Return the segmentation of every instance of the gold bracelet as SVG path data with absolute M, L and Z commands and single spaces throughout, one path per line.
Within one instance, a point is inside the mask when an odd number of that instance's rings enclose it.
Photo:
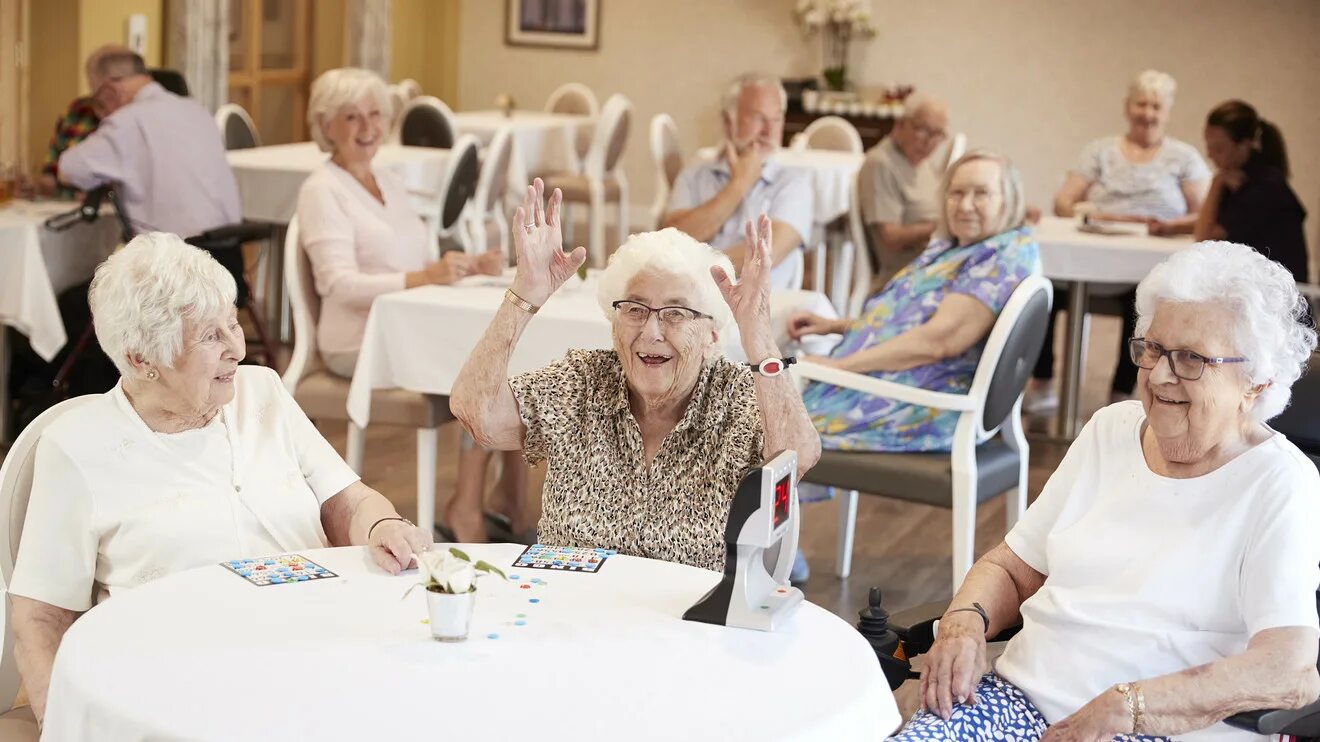
M 511 288 L 506 290 L 504 297 L 505 301 L 521 310 L 533 315 L 539 311 L 540 307 L 529 302 L 520 297 Z
M 1123 694 L 1128 710 L 1132 717 L 1133 725 L 1132 734 L 1137 735 L 1142 734 L 1144 727 L 1145 704 L 1142 689 L 1137 682 L 1131 683 L 1121 683 L 1115 686 L 1115 690 Z

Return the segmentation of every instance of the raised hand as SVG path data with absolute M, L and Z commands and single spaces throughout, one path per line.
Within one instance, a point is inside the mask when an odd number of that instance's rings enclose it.
M 542 305 L 586 260 L 586 248 L 580 246 L 567 253 L 563 251 L 561 223 L 561 192 L 556 188 L 547 206 L 544 201 L 544 183 L 538 178 L 528 188 L 523 204 L 515 211 L 515 222 L 512 229 L 517 258 L 517 267 L 512 289 L 521 298 L 536 305 Z
M 747 246 L 740 278 L 736 283 L 721 266 L 711 267 L 711 274 L 732 312 L 749 356 L 754 355 L 751 349 L 753 342 L 759 347 L 773 341 L 770 329 L 770 274 L 772 266 L 771 251 L 771 220 L 763 212 L 757 220 L 755 231 L 750 220 L 745 226 L 745 237 Z
M 728 163 L 732 180 L 738 183 L 748 190 L 759 180 L 765 159 L 759 148 L 754 145 L 747 147 L 740 153 L 731 141 L 726 141 L 725 148 L 725 156 Z

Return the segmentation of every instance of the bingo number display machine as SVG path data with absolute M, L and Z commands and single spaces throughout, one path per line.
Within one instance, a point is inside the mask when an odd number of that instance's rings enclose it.
M 761 630 L 772 630 L 783 624 L 803 598 L 801 591 L 790 585 L 788 579 L 796 551 L 799 533 L 799 512 L 795 481 L 797 457 L 794 451 L 782 451 L 759 467 L 749 471 L 740 483 L 730 508 L 725 534 L 726 550 L 725 572 L 720 582 L 682 616 L 686 620 Z M 767 558 L 773 561 L 773 573 L 767 570 Z

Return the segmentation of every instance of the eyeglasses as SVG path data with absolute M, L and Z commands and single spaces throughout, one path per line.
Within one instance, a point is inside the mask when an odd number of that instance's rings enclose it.
M 947 132 L 943 129 L 938 129 L 922 124 L 913 124 L 912 129 L 913 133 L 920 137 L 938 142 L 946 138 Z
M 712 319 L 711 316 L 687 307 L 677 306 L 667 306 L 656 308 L 631 300 L 620 300 L 612 303 L 618 317 L 625 322 L 631 325 L 641 325 L 646 323 L 652 313 L 657 314 L 661 323 L 668 327 L 680 327 L 701 318 Z
M 978 206 L 983 206 L 989 203 L 993 196 L 998 195 L 998 192 L 983 188 L 978 188 L 970 190 L 966 190 L 961 189 L 951 189 L 947 191 L 946 196 L 947 201 L 951 203 L 960 203 L 967 195 L 971 195 L 973 203 Z
M 1198 380 L 1203 375 L 1206 365 L 1247 362 L 1247 357 L 1208 357 L 1187 349 L 1167 349 L 1158 343 L 1140 338 L 1133 338 L 1128 341 L 1131 361 L 1140 368 L 1149 370 L 1155 368 L 1161 358 L 1167 356 L 1170 369 L 1177 378 L 1190 381 Z

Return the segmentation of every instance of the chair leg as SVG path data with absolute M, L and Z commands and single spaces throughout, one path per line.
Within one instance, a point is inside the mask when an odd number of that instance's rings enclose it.
M 350 421 L 348 424 L 346 462 L 355 473 L 362 475 L 363 469 L 365 442 L 365 430 Z
M 574 239 L 574 221 L 573 223 L 574 210 L 569 202 L 565 201 L 561 203 L 561 228 L 562 240 L 565 247 L 569 249 L 574 249 L 577 245 Z
M 274 368 L 276 363 L 275 347 L 268 334 L 265 327 L 261 309 L 258 304 L 252 291 L 249 289 L 246 308 L 262 349 L 265 366 Z
M 840 578 L 846 579 L 850 574 L 855 532 L 858 492 L 854 490 L 839 491 L 838 500 L 838 534 L 837 573 Z
M 417 514 L 416 525 L 429 533 L 434 533 L 435 523 L 437 452 L 438 433 L 437 428 L 418 428 L 417 433 Z

